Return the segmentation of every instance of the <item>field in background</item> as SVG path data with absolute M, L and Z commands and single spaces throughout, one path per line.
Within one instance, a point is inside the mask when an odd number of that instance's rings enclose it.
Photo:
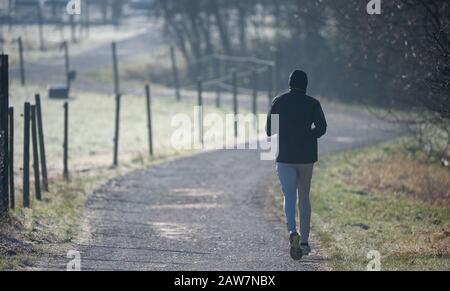
M 450 270 L 450 264 L 450 171 L 436 164 L 431 164 L 405 150 L 403 142 L 412 143 L 408 140 L 389 142 L 363 149 L 344 152 L 325 157 L 316 165 L 311 195 L 313 211 L 313 230 L 317 234 L 324 249 L 325 260 L 329 268 L 336 270 L 365 270 L 368 262 L 367 253 L 372 250 L 380 251 L 382 270 Z M 282 196 L 278 191 L 274 201 L 281 212 L 282 206 Z
M 120 67 L 122 81 L 135 83 L 139 82 L 141 83 L 150 80 L 162 84 L 173 86 L 173 81 L 172 68 L 169 51 L 169 46 L 165 45 L 153 45 L 152 49 L 147 52 L 133 55 L 126 58 L 126 62 L 121 62 Z M 88 76 L 104 84 L 109 84 L 113 78 L 112 64 L 106 64 L 108 65 L 97 66 L 93 71 L 88 72 Z M 181 57 L 177 57 L 177 65 L 180 71 L 184 69 L 184 64 Z M 166 79 L 161 79 L 161 76 L 166 76 Z
M 38 25 L 27 25 L 15 26 L 13 25 L 10 32 L 8 26 L 0 26 L 4 40 L 3 48 L 3 52 L 9 55 L 11 68 L 19 65 L 19 59 L 17 38 L 22 36 L 25 62 L 30 62 L 58 57 L 63 58 L 63 52 L 60 48 L 61 42 L 65 40 L 71 42 L 71 30 L 70 26 L 61 27 L 53 25 L 43 25 L 44 39 L 44 50 L 40 50 L 40 46 Z M 79 54 L 104 44 L 114 41 L 119 41 L 142 33 L 154 24 L 142 19 L 137 18 L 124 22 L 124 24 L 118 27 L 107 25 L 98 26 L 92 25 L 88 35 L 86 31 L 81 30 L 78 26 L 76 30 L 77 43 L 70 43 L 70 54 L 73 55 Z
M 106 167 L 111 165 L 113 144 L 115 107 L 115 100 L 112 96 L 88 92 L 79 92 L 69 100 L 69 147 L 70 167 L 71 171 L 81 171 L 94 167 Z M 144 89 L 141 95 L 123 95 L 121 103 L 120 145 L 119 150 L 121 160 L 138 159 L 148 156 L 148 139 L 146 103 Z M 177 114 L 184 114 L 193 120 L 195 103 L 188 101 L 178 102 L 172 97 L 153 95 L 152 100 L 153 130 L 155 156 L 166 156 L 179 153 L 171 145 L 171 136 L 176 127 L 172 125 L 172 118 Z M 46 98 L 45 93 L 42 97 L 42 106 L 45 137 L 49 168 L 51 172 L 59 172 L 62 167 L 63 121 L 63 101 Z M 23 111 L 23 104 L 26 100 L 34 104 L 34 92 L 45 92 L 44 88 L 30 87 L 19 87 L 13 86 L 11 92 L 11 105 L 16 109 L 15 118 L 16 135 L 15 141 L 17 169 L 18 169 L 23 149 L 23 119 L 20 115 Z M 214 113 L 220 116 L 230 113 L 230 109 L 219 109 L 213 106 L 206 105 L 205 113 Z

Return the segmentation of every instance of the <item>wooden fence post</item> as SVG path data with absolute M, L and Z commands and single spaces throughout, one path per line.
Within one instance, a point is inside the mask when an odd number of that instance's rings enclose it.
M 23 207 L 28 208 L 31 206 L 30 199 L 30 187 L 29 183 L 30 183 L 29 177 L 30 171 L 30 103 L 26 102 L 24 106 L 24 140 L 23 163 Z
M 64 102 L 64 131 L 63 152 L 63 173 L 64 179 L 68 180 L 69 178 L 69 104 L 68 102 Z
M 42 197 L 40 183 L 39 161 L 38 145 L 37 128 L 36 106 L 32 105 L 30 109 L 31 109 L 31 135 L 32 139 L 33 155 L 33 165 L 34 177 L 35 191 L 36 199 L 38 200 L 42 200 Z
M 118 96 L 120 93 L 119 74 L 118 68 L 117 49 L 117 45 L 114 41 L 112 44 L 112 51 L 113 65 L 113 69 L 114 87 L 114 92 L 115 96 Z
M 44 133 L 43 129 L 42 108 L 41 104 L 40 95 L 36 93 L 35 98 L 36 108 L 36 112 L 38 131 L 39 149 L 41 166 L 42 180 L 42 184 L 44 191 L 49 191 L 48 179 L 45 148 Z
M 22 37 L 19 37 L 18 40 L 19 58 L 20 70 L 21 84 L 24 86 L 26 83 L 25 70 L 24 63 L 23 44 Z
M 232 77 L 233 95 L 233 102 L 234 122 L 234 135 L 236 139 L 238 136 L 238 100 L 237 81 L 237 75 L 236 71 L 233 71 L 232 73 Z
M 254 69 L 252 72 L 252 113 L 256 115 L 257 113 L 257 104 L 258 90 L 257 85 L 258 87 L 257 73 Z
M 115 125 L 114 144 L 113 162 L 113 166 L 117 166 L 118 164 L 118 158 L 119 144 L 120 124 L 120 116 L 121 96 L 122 95 L 118 94 L 115 99 L 116 99 L 116 103 L 115 120 Z
M 14 111 L 13 107 L 10 107 L 9 110 L 9 183 L 10 201 L 10 205 L 11 209 L 15 209 L 15 195 L 14 174 Z
M 117 46 L 115 42 L 113 42 L 112 45 L 113 68 L 114 83 L 115 99 L 116 103 L 115 118 L 115 126 L 114 143 L 113 162 L 113 166 L 117 166 L 118 164 L 119 137 L 120 123 L 120 111 L 121 99 L 119 79 L 118 65 L 117 54 Z
M 9 193 L 8 189 L 9 165 L 9 146 L 8 142 L 9 120 L 8 116 L 9 110 L 9 69 L 8 56 L 1 54 L 0 57 L 0 129 L 3 133 L 3 143 L 1 146 L 0 150 L 3 156 L 3 166 L 1 170 L 0 174 L 2 178 L 0 185 L 0 215 L 1 215 L 7 212 L 9 207 Z
M 82 22 L 82 18 L 84 14 L 84 4 L 81 9 L 81 14 L 78 21 L 78 41 L 82 41 L 84 37 L 84 28 L 85 28 Z
M 75 22 L 74 15 L 70 15 L 69 18 L 70 25 L 71 29 L 71 41 L 72 43 L 76 43 L 77 42 L 76 35 L 76 27 Z
M 149 143 L 149 150 L 150 156 L 154 156 L 153 143 L 152 123 L 151 104 L 151 99 L 150 86 L 147 84 L 145 88 L 146 92 L 146 96 L 147 116 L 148 133 Z
M 57 27 L 59 31 L 59 35 L 60 43 L 64 43 L 65 39 L 64 32 L 64 25 L 63 21 L 60 21 Z
M 204 138 L 203 119 L 203 96 L 202 80 L 200 79 L 198 79 L 198 100 L 199 114 L 198 118 L 199 126 L 199 141 L 203 147 L 204 144 Z
M 216 79 L 218 79 L 220 76 L 220 72 L 221 70 L 220 65 L 220 61 L 218 58 L 214 58 L 214 74 Z M 216 107 L 220 108 L 221 106 L 221 89 L 219 85 L 216 85 Z
M 176 95 L 176 99 L 179 101 L 181 100 L 180 85 L 179 77 L 176 59 L 175 50 L 173 46 L 170 46 L 170 54 L 172 66 L 173 79 L 175 90 Z
M 68 45 L 69 46 L 67 41 L 63 41 L 62 46 L 64 50 L 65 67 L 66 81 L 66 86 L 68 90 L 69 92 L 70 90 L 71 83 L 70 72 L 70 68 L 69 49 Z
M 254 126 L 258 131 L 258 120 L 257 113 L 258 115 L 257 108 L 258 88 L 258 78 L 256 70 L 253 70 L 252 73 L 252 112 L 254 116 L 255 120 Z
M 200 56 L 197 56 L 196 60 L 195 58 L 195 67 L 196 65 L 195 72 L 196 72 L 195 76 L 197 80 L 203 78 L 202 63 L 201 57 Z
M 68 161 L 68 157 L 69 137 L 69 106 L 68 102 L 64 102 L 64 133 L 63 154 L 63 168 L 64 166 L 63 173 L 64 179 L 68 180 L 69 178 Z
M 9 203 L 8 180 L 8 152 L 4 151 L 8 143 L 7 136 L 7 132 L 0 130 L 0 182 L 2 187 L 0 194 L 0 219 L 8 212 L 10 201 Z

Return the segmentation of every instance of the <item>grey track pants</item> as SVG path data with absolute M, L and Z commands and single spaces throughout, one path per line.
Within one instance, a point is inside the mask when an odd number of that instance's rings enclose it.
M 296 232 L 296 217 L 297 195 L 299 199 L 299 209 L 300 227 L 301 243 L 308 243 L 310 231 L 311 209 L 309 194 L 310 196 L 310 188 L 314 164 L 293 164 L 277 163 L 277 170 L 283 194 L 284 194 L 284 207 L 286 218 L 287 226 L 289 233 Z

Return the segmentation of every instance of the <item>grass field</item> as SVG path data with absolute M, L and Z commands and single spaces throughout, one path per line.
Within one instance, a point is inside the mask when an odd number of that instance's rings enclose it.
M 19 59 L 17 38 L 22 36 L 25 63 L 33 61 L 58 57 L 63 58 L 63 52 L 60 48 L 61 42 L 65 40 L 71 41 L 71 31 L 69 26 L 66 26 L 61 29 L 57 26 L 53 25 L 43 25 L 44 45 L 44 50 L 40 49 L 39 31 L 37 25 L 30 25 L 12 26 L 10 31 L 8 25 L 2 25 L 0 28 L 0 36 L 3 36 L 4 41 L 3 45 L 0 49 L 6 54 L 10 55 L 10 67 L 19 66 Z M 78 27 L 76 31 L 77 43 L 70 43 L 70 51 L 71 55 L 79 54 L 95 47 L 114 41 L 119 41 L 144 32 L 148 24 L 135 26 L 126 24 L 118 28 L 111 25 L 99 26 L 91 26 L 89 36 L 86 35 L 86 31 L 82 31 L 82 38 Z
M 127 56 L 126 62 L 122 62 L 120 67 L 122 80 L 126 82 L 142 82 L 148 80 L 153 80 L 153 81 L 161 84 L 172 85 L 172 65 L 170 60 L 169 47 L 166 45 L 153 45 L 152 50 L 131 56 Z M 93 71 L 88 72 L 88 76 L 99 82 L 106 83 L 110 83 L 113 78 L 112 64 L 109 64 L 97 67 Z M 181 72 L 185 66 L 182 62 L 182 58 L 178 56 L 177 61 L 178 68 Z M 165 80 L 161 79 L 161 76 L 166 76 Z M 120 54 L 120 46 L 118 50 Z
M 84 92 L 72 97 L 69 102 L 69 170 L 73 173 L 95 172 L 96 169 L 106 169 L 112 165 L 115 109 L 115 101 L 113 97 L 96 93 Z M 142 96 L 128 95 L 122 97 L 120 132 L 119 161 L 126 162 L 134 161 L 144 163 L 149 160 L 149 152 L 146 102 L 143 91 Z M 195 104 L 188 101 L 177 102 L 172 98 L 152 96 L 152 104 L 154 152 L 154 159 L 186 153 L 186 151 L 173 146 L 171 138 L 174 131 L 177 127 L 172 123 L 174 116 L 181 115 L 188 116 L 193 122 L 195 113 L 194 108 Z M 63 101 L 50 99 L 42 96 L 42 106 L 45 142 L 49 175 L 56 178 L 61 177 L 63 164 Z M 20 187 L 23 150 L 23 102 L 28 101 L 34 103 L 34 93 L 40 91 L 44 88 L 32 87 L 22 87 L 12 86 L 11 91 L 11 104 L 15 109 L 15 171 L 17 183 Z M 229 113 L 229 109 L 219 109 L 213 106 L 205 106 L 204 113 L 212 113 L 222 117 Z M 198 145 L 198 138 L 193 138 L 193 142 Z M 221 131 L 217 135 L 222 136 Z M 187 148 L 188 152 L 193 150 Z
M 373 146 L 368 148 L 340 153 L 325 157 L 316 165 L 312 188 L 313 230 L 318 237 L 324 250 L 325 262 L 331 270 L 365 270 L 368 262 L 367 255 L 370 250 L 377 250 L 381 255 L 381 270 L 450 270 L 450 171 L 436 164 L 430 164 L 420 158 L 405 151 L 402 140 Z M 275 203 L 280 211 L 282 208 L 282 194 L 275 196 Z
M 113 138 L 114 134 L 115 99 L 111 96 L 94 93 L 84 92 L 72 97 L 69 101 L 70 163 L 73 169 L 77 169 L 94 165 L 99 166 L 109 166 L 112 161 Z M 145 95 L 143 91 L 141 96 L 129 95 L 123 96 L 121 100 L 120 154 L 125 161 L 128 157 L 137 158 L 148 155 L 148 142 L 147 119 Z M 195 103 L 187 101 L 178 102 L 171 98 L 156 96 L 152 96 L 153 136 L 156 156 L 177 154 L 171 145 L 171 136 L 174 128 L 171 123 L 174 115 L 184 114 L 193 119 Z M 63 101 L 49 99 L 44 96 L 42 98 L 43 117 L 46 145 L 50 168 L 58 170 L 62 167 L 63 117 Z M 23 113 L 23 104 L 26 100 L 34 104 L 34 93 L 43 90 L 35 87 L 28 87 L 24 88 L 14 87 L 11 92 L 11 104 L 16 110 L 15 118 L 16 136 L 15 142 L 18 158 L 22 153 L 23 118 L 19 115 Z M 205 112 L 223 115 L 230 112 L 226 109 L 219 109 L 212 106 L 205 106 Z
M 13 270 L 26 268 L 32 266 L 37 258 L 42 255 L 52 253 L 52 246 L 59 245 L 63 245 L 72 241 L 76 236 L 79 229 L 85 201 L 89 191 L 114 172 L 110 171 L 88 177 L 77 177 L 68 182 L 61 180 L 53 180 L 51 185 L 50 192 L 45 192 L 43 201 L 37 201 L 33 200 L 31 209 L 17 208 L 11 211 L 7 221 L 0 224 L 0 270 Z

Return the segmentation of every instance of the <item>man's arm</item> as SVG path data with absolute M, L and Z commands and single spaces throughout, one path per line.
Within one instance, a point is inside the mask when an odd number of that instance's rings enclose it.
M 327 124 L 325 116 L 321 106 L 320 102 L 317 102 L 317 106 L 315 108 L 313 118 L 313 122 L 315 126 L 315 127 L 312 131 L 313 136 L 317 139 L 321 137 L 326 133 L 327 129 Z
M 274 114 L 279 114 L 277 110 L 277 105 L 278 97 L 273 100 L 273 101 L 270 109 L 267 116 L 266 129 L 266 133 L 268 137 L 278 133 L 279 132 L 272 132 L 272 131 L 271 124 L 272 126 L 271 119 L 271 115 Z

